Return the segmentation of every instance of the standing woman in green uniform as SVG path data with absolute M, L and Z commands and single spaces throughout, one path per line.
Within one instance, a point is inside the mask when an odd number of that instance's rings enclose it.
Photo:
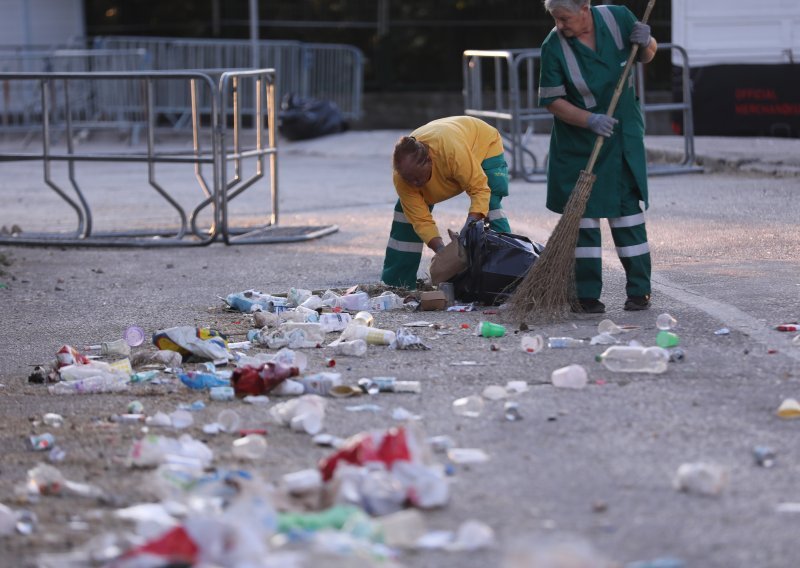
M 424 244 L 436 253 L 443 248 L 444 244 L 431 214 L 433 205 L 465 192 L 471 200 L 465 227 L 473 220 L 487 218 L 492 229 L 499 232 L 510 232 L 508 221 L 501 205 L 502 198 L 508 195 L 509 176 L 500 134 L 494 127 L 479 119 L 467 116 L 455 116 L 434 120 L 398 140 L 393 153 L 393 182 L 398 195 L 383 267 L 382 280 L 386 284 L 414 289 Z
M 541 49 L 539 100 L 554 116 L 547 175 L 547 209 L 561 213 L 592 150 L 596 136 L 606 137 L 594 171 L 597 177 L 581 223 L 576 251 L 576 280 L 579 305 L 574 310 L 592 313 L 604 313 L 605 307 L 601 301 L 602 281 L 600 218 L 607 218 L 620 260 L 626 272 L 626 310 L 641 310 L 649 308 L 651 288 L 651 262 L 641 201 L 646 209 L 648 204 L 646 157 L 644 146 L 644 122 L 635 92 L 633 74 L 625 85 L 613 118 L 605 115 L 633 44 L 640 44 L 639 60 L 644 63 L 651 61 L 657 50 L 657 42 L 650 36 L 650 27 L 642 23 L 624 6 L 591 6 L 591 0 L 544 0 L 544 7 L 554 18 L 556 26 L 545 39 Z

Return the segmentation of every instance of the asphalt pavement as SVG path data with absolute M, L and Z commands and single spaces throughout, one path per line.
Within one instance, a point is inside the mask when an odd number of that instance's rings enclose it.
M 553 538 L 579 539 L 591 545 L 597 567 L 601 556 L 619 565 L 665 557 L 676 557 L 687 567 L 795 567 L 798 514 L 784 504 L 800 502 L 799 422 L 777 418 L 776 410 L 785 398 L 800 398 L 800 347 L 791 343 L 796 334 L 775 331 L 778 324 L 800 320 L 800 140 L 697 137 L 694 147 L 706 173 L 651 177 L 648 231 L 654 261 L 652 309 L 643 313 L 623 312 L 624 280 L 607 227 L 603 227 L 605 316 L 577 316 L 555 324 L 531 324 L 528 333 L 589 339 L 603 317 L 632 328 L 621 339 L 654 344 L 658 313 L 674 315 L 685 358 L 660 375 L 610 373 L 593 359 L 603 346 L 525 353 L 519 349 L 520 323 L 485 308 L 466 313 L 396 311 L 375 313 L 376 325 L 390 330 L 423 318 L 440 328 L 415 328 L 432 349 L 412 353 L 371 346 L 366 358 L 336 362 L 346 382 L 387 374 L 423 383 L 421 395 L 379 395 L 380 413 L 354 413 L 344 407 L 365 399 L 330 399 L 325 430 L 341 437 L 396 424 L 390 413 L 399 405 L 419 416 L 427 435 L 450 435 L 459 446 L 485 449 L 489 462 L 455 467 L 448 506 L 424 513 L 429 529 L 455 530 L 464 519 L 478 519 L 494 529 L 496 545 L 476 552 L 419 551 L 402 554 L 396 561 L 405 566 L 510 566 L 509 551 L 518 547 L 528 566 L 550 566 L 539 560 Z M 35 365 L 49 362 L 62 344 L 81 346 L 115 338 L 131 323 L 151 332 L 176 325 L 216 326 L 240 339 L 249 326 L 248 318 L 224 310 L 220 296 L 251 288 L 280 294 L 293 286 L 320 290 L 378 283 L 394 201 L 389 158 L 399 131 L 354 131 L 304 142 L 281 142 L 279 153 L 280 225 L 337 224 L 340 231 L 317 240 L 287 244 L 127 249 L 0 246 L 10 264 L 0 278 L 3 331 L 0 346 L 0 453 L 0 503 L 37 513 L 39 528 L 30 535 L 14 534 L 1 541 L 15 565 L 36 565 L 38 554 L 72 549 L 98 534 L 130 534 L 132 526 L 114 517 L 112 507 L 76 497 L 42 497 L 38 503 L 18 503 L 15 488 L 42 457 L 27 446 L 28 435 L 45 431 L 39 420 L 46 411 L 63 414 L 68 425 L 55 433 L 68 455 L 58 467 L 70 478 L 112 491 L 126 505 L 150 500 L 147 472 L 126 468 L 124 458 L 139 428 L 100 428 L 136 395 L 150 414 L 199 397 L 182 389 L 153 387 L 127 395 L 55 397 L 25 380 Z M 94 205 L 98 230 L 172 223 L 172 212 L 152 196 L 141 164 L 82 164 L 75 175 Z M 34 162 L 0 162 L 1 225 L 30 231 L 74 227 L 74 218 L 43 184 L 41 166 Z M 227 436 L 209 437 L 218 465 L 250 469 L 273 481 L 285 473 L 313 466 L 331 450 L 313 446 L 306 436 L 269 424 L 269 453 L 260 463 L 236 463 Z M 514 180 L 505 203 L 513 231 L 545 243 L 559 217 L 544 208 L 545 185 Z M 531 390 L 516 397 L 523 420 L 504 421 L 501 402 L 487 400 L 480 418 L 455 416 L 451 401 L 512 380 L 528 381 Z M 718 497 L 676 492 L 672 479 L 682 463 L 714 463 L 728 474 Z M 193 170 L 176 166 L 159 169 L 159 178 L 179 199 L 190 201 L 198 194 Z M 550 372 L 572 362 L 586 366 L 590 385 L 579 391 L 556 390 L 549 382 Z M 257 222 L 269 214 L 269 199 L 261 192 L 231 206 L 239 223 Z M 685 141 L 670 136 L 646 138 L 649 155 L 660 162 L 679 159 Z M 459 197 L 433 209 L 440 231 L 461 226 L 468 201 Z M 474 336 L 475 325 L 484 318 L 506 324 L 506 336 L 492 340 Z M 778 455 L 773 468 L 758 467 L 753 458 L 754 446 L 769 446 Z M 265 426 L 266 418 L 257 410 L 232 402 L 251 427 Z M 209 422 L 227 404 L 207 400 L 195 422 Z M 309 367 L 321 371 L 331 350 L 308 350 Z M 112 142 L 88 139 L 83 148 L 104 147 Z M 533 141 L 534 152 L 545 153 L 545 136 Z M 419 275 L 425 276 L 431 255 L 426 251 Z M 370 561 L 348 557 L 343 566 Z M 54 175 L 69 182 L 67 172 L 58 168 Z M 20 143 L 5 139 L 3 149 Z

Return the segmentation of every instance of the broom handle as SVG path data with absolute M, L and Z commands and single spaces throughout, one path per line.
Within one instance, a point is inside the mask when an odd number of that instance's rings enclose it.
M 624 84 L 633 65 L 634 60 L 638 54 L 639 48 L 639 44 L 634 44 L 629 55 L 623 72 L 619 79 L 606 114 L 609 117 L 613 116 L 621 94 L 624 88 Z M 585 171 L 591 174 L 594 167 L 605 138 L 604 136 L 598 134 Z M 649 0 L 643 17 L 641 23 L 647 23 L 656 0 Z

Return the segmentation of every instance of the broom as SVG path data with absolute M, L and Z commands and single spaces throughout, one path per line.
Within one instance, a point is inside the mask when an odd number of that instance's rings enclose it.
M 519 321 L 523 321 L 530 316 L 541 321 L 554 321 L 565 318 L 568 308 L 576 303 L 575 278 L 575 251 L 581 221 L 596 178 L 592 172 L 605 138 L 598 134 L 586 168 L 580 174 L 562 214 L 541 255 L 520 283 L 508 301 L 510 315 Z M 606 115 L 612 117 L 639 48 L 639 44 L 634 44 L 618 82 Z M 656 0 L 649 0 L 642 22 L 646 24 Z

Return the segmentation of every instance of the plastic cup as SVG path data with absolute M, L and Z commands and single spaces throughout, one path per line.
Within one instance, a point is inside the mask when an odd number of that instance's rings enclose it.
M 541 335 L 524 335 L 521 337 L 520 346 L 523 351 L 530 353 L 535 353 L 541 351 L 544 345 L 544 341 Z
M 497 324 L 485 321 L 479 323 L 478 330 L 478 334 L 484 337 L 500 337 L 504 336 L 506 330 L 504 326 Z
M 657 346 L 664 348 L 668 348 L 677 346 L 680 341 L 679 336 L 674 333 L 664 330 L 658 332 L 656 338 L 656 342 Z
M 677 325 L 677 321 L 674 317 L 667 313 L 662 313 L 657 317 L 656 322 L 657 328 L 660 330 L 668 330 L 672 329 Z
M 223 432 L 229 433 L 233 433 L 240 429 L 241 419 L 236 411 L 229 409 L 224 409 L 217 415 L 217 422 L 220 426 Z
M 145 336 L 144 330 L 140 327 L 133 325 L 125 329 L 123 333 L 123 338 L 127 344 L 131 347 L 135 347 L 140 345 L 144 342 Z

